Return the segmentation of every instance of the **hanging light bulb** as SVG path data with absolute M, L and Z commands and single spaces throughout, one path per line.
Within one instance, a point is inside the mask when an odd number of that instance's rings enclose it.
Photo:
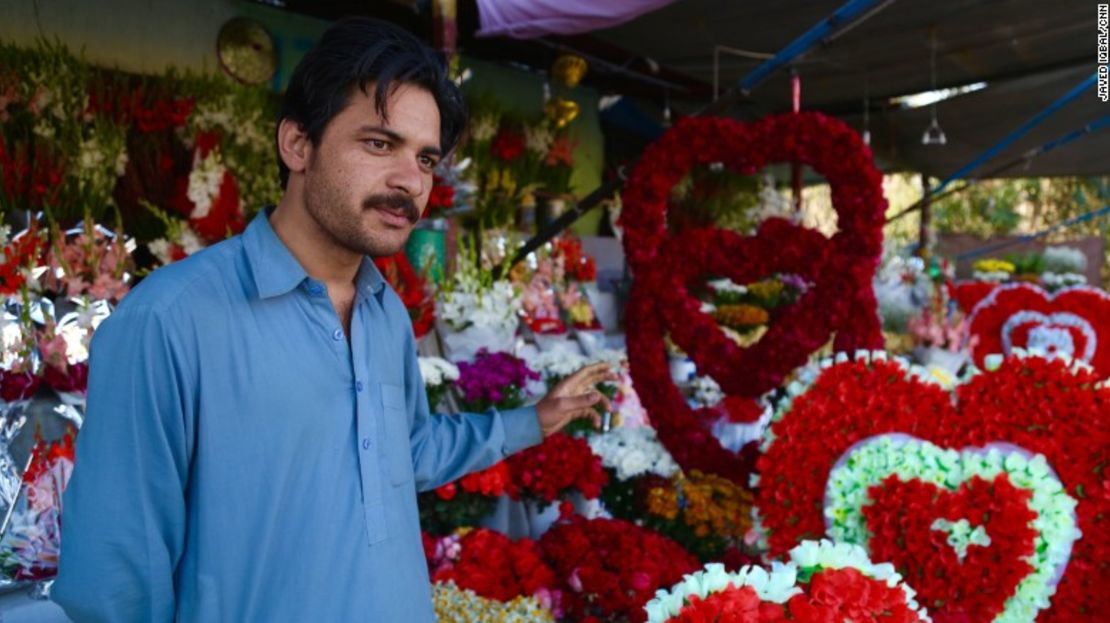
M 921 141 L 922 145 L 945 145 L 947 141 L 945 133 L 941 128 L 937 116 L 937 103 L 933 102 L 930 107 L 931 113 L 931 120 L 930 124 L 923 133 Z M 931 30 L 931 59 L 930 63 L 931 75 L 931 89 L 936 92 L 936 31 L 935 26 Z
M 663 117 L 663 121 L 662 125 L 666 128 L 670 128 L 672 124 L 670 101 L 669 100 L 669 89 L 665 93 L 665 97 L 664 108 L 662 113 Z

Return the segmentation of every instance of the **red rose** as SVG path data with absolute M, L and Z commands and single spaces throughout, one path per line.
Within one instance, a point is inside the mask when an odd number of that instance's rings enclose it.
M 522 134 L 503 128 L 502 128 L 493 139 L 490 146 L 491 153 L 497 158 L 507 162 L 512 161 L 518 158 L 523 154 L 525 147 L 524 138 Z

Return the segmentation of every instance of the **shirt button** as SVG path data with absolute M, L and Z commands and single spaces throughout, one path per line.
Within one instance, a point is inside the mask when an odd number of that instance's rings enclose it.
M 360 392 L 363 391 L 363 383 L 360 381 L 356 381 L 355 388 L 356 386 L 356 391 Z
M 339 341 L 343 339 L 344 335 L 342 328 L 336 328 L 333 332 L 332 336 L 334 341 Z
M 371 442 L 369 438 L 363 438 L 362 441 L 362 447 L 364 450 L 368 450 L 371 446 Z

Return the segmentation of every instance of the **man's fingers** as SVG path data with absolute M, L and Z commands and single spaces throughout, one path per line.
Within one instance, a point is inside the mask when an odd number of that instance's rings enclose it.
M 560 408 L 565 412 L 578 412 L 583 410 L 593 408 L 591 407 L 604 399 L 607 404 L 607 400 L 600 392 L 594 391 L 585 393 L 560 399 Z

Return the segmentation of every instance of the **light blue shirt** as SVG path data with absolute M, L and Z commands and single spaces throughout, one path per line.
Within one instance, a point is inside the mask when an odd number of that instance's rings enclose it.
M 432 622 L 430 586 L 420 538 L 416 494 L 487 466 L 542 439 L 535 409 L 430 417 L 407 311 L 369 259 L 363 261 L 358 277 L 349 344 L 323 283 L 310 278 L 273 231 L 263 210 L 243 234 L 158 271 L 136 288 L 97 332 L 92 343 L 87 420 L 78 438 L 75 471 L 65 496 L 60 571 L 51 596 L 76 622 L 203 622 Z

